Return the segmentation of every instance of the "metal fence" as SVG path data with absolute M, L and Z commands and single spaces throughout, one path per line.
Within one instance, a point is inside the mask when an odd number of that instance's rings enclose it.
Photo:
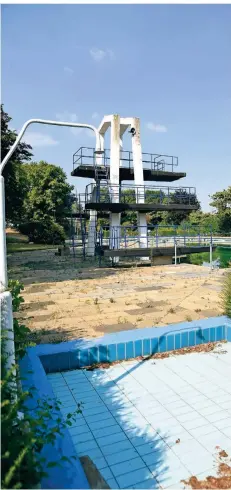
M 149 153 L 144 152 L 142 155 L 143 168 L 148 169 L 152 171 L 166 171 L 173 172 L 175 167 L 178 166 L 178 157 L 170 155 Z M 95 162 L 95 149 L 90 147 L 81 147 L 73 154 L 73 170 L 77 167 L 81 165 L 88 165 L 92 166 Z M 133 155 L 132 151 L 126 150 L 120 150 L 120 166 L 128 168 L 133 170 Z M 106 167 L 110 165 L 110 149 L 105 149 L 102 157 L 103 163 Z
M 80 206 L 83 205 L 94 202 L 99 203 L 108 203 L 115 202 L 131 204 L 133 203 L 174 204 L 195 205 L 197 202 L 196 191 L 195 187 L 182 187 L 147 185 L 140 185 L 126 184 L 114 185 L 109 183 L 99 182 L 97 185 L 93 183 L 86 186 L 85 194 L 80 194 Z

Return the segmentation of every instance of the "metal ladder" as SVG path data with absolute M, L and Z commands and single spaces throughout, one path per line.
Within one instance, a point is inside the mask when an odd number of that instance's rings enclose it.
M 97 201 L 99 199 L 100 201 L 100 196 L 101 192 L 100 189 L 101 185 L 106 186 L 108 187 L 109 183 L 109 169 L 105 164 L 105 160 L 101 165 L 97 165 L 95 160 L 94 162 L 95 176 L 96 188 L 96 192 L 97 198 L 96 196 Z

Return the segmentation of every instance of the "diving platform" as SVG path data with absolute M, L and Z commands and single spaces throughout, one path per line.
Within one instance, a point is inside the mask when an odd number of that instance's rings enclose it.
M 193 187 L 182 187 L 154 186 L 150 185 L 138 186 L 129 184 L 113 185 L 101 181 L 97 184 L 89 184 L 86 188 L 85 193 L 80 195 L 80 206 L 86 210 L 107 211 L 114 213 L 120 213 L 126 211 L 138 211 L 144 213 L 154 211 L 187 211 L 198 210 L 199 204 L 196 195 L 196 189 Z
M 186 173 L 177 171 L 178 163 L 178 157 L 160 154 L 142 153 L 143 171 L 144 181 L 153 181 L 172 182 L 185 177 Z M 96 167 L 95 160 L 95 148 L 82 147 L 77 150 L 73 156 L 73 169 L 71 173 L 72 177 L 80 177 L 92 179 L 95 179 L 95 171 Z M 119 174 L 120 182 L 125 181 L 134 180 L 133 154 L 131 151 L 121 150 L 120 153 L 120 165 Z M 110 179 L 110 152 L 106 149 L 104 151 L 102 164 L 108 171 Z

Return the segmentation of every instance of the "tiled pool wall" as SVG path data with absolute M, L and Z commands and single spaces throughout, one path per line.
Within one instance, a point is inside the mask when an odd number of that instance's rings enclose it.
M 54 394 L 46 374 L 54 372 L 80 368 L 103 362 L 123 361 L 134 358 L 178 349 L 222 340 L 231 341 L 231 321 L 224 316 L 171 325 L 164 327 L 155 327 L 121 332 L 107 335 L 103 337 L 91 340 L 80 339 L 73 341 L 56 344 L 41 344 L 29 349 L 20 364 L 20 368 L 23 387 L 24 391 L 31 387 L 36 387 L 34 397 L 28 401 L 29 408 L 33 410 L 38 399 L 44 399 L 54 400 Z M 67 461 L 60 467 L 49 468 L 49 475 L 42 481 L 41 488 L 90 488 L 78 457 L 71 466 Z M 58 435 L 55 446 L 45 446 L 44 455 L 47 461 L 59 461 L 62 456 L 76 456 L 75 446 L 67 429 L 62 437 Z M 57 415 L 53 409 L 54 420 Z
M 182 348 L 196 346 L 200 344 L 225 340 L 231 341 L 231 325 L 226 317 L 216 317 L 199 321 L 190 322 L 186 322 L 165 327 L 155 327 L 142 329 L 132 330 L 106 335 L 102 338 L 86 341 L 79 340 L 46 347 L 42 345 L 39 355 L 44 368 L 47 373 L 72 369 L 82 368 L 88 366 L 99 363 L 108 363 L 127 360 L 141 356 L 147 356 L 158 353 L 162 353 Z

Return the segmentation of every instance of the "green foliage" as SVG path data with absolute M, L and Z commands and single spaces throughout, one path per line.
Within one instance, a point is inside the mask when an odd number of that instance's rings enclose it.
M 223 234 L 230 234 L 231 230 L 231 186 L 228 187 L 228 188 L 222 191 L 217 192 L 211 196 L 212 200 L 210 204 L 211 206 L 216 208 L 217 212 L 219 232 Z
M 28 235 L 30 241 L 35 243 L 42 244 L 61 244 L 65 242 L 65 232 L 63 226 L 55 222 L 53 219 L 46 217 L 46 219 L 39 221 L 31 221 L 24 223 L 19 224 L 19 230 L 24 234 Z
M 52 218 L 56 222 L 62 225 L 64 224 L 66 215 L 70 212 L 72 204 L 72 200 L 70 197 L 73 186 L 69 185 L 66 179 L 66 175 L 61 168 L 43 161 L 38 162 L 40 163 L 33 162 L 25 165 L 25 168 L 27 176 L 27 193 L 24 202 L 24 222 L 35 221 L 48 221 Z
M 7 221 L 15 223 L 19 222 L 22 217 L 24 196 L 26 191 L 26 177 L 22 163 L 31 159 L 32 155 L 31 151 L 31 146 L 24 143 L 20 143 L 4 169 L 3 174 L 5 181 L 6 216 Z M 17 136 L 16 131 L 8 128 L 11 118 L 4 110 L 1 104 L 1 160 L 4 158 L 15 141 Z
M 224 312 L 230 319 L 231 317 L 231 272 L 228 272 L 225 278 L 225 279 L 222 292 L 222 301 Z
M 43 447 L 48 444 L 54 445 L 57 436 L 62 436 L 64 430 L 72 425 L 72 421 L 76 419 L 77 414 L 81 412 L 81 404 L 78 404 L 78 409 L 73 413 L 67 414 L 66 419 L 62 418 L 60 410 L 60 402 L 56 400 L 42 399 L 36 399 L 35 390 L 31 389 L 27 392 L 22 392 L 20 386 L 18 366 L 13 366 L 11 370 L 7 370 L 6 365 L 7 356 L 5 350 L 5 342 L 6 332 L 1 331 L 1 373 L 2 377 L 1 384 L 1 454 L 2 458 L 1 475 L 1 484 L 3 489 L 36 488 L 43 477 L 47 475 L 47 469 L 66 463 L 73 464 L 72 460 L 63 455 L 60 460 L 47 462 L 43 454 Z M 16 357 L 17 360 L 25 354 L 25 348 L 29 345 L 28 336 L 29 330 L 17 321 L 14 325 Z M 9 286 L 12 296 L 13 311 L 17 312 L 24 300 L 20 293 L 24 289 L 22 284 L 18 281 L 9 281 Z M 33 411 L 28 409 L 28 399 L 33 400 Z
M 35 488 L 40 482 L 43 477 L 47 475 L 47 471 L 50 467 L 59 466 L 65 461 L 72 463 L 70 459 L 64 456 L 58 461 L 47 462 L 44 457 L 42 451 L 45 445 L 49 444 L 54 445 L 57 435 L 62 436 L 63 432 L 68 426 L 72 425 L 72 421 L 76 419 L 76 415 L 81 411 L 79 407 L 73 414 L 68 414 L 66 419 L 62 419 L 59 401 L 46 399 L 37 401 L 32 413 L 28 408 L 27 403 L 28 398 L 34 398 L 34 391 L 23 392 L 16 388 L 17 378 L 13 372 L 3 372 L 1 387 L 1 414 L 2 430 L 1 434 L 2 450 L 2 465 L 1 469 L 2 489 L 29 488 Z M 18 416 L 21 413 L 23 417 Z
M 30 329 L 23 324 L 20 324 L 17 318 L 13 318 L 14 333 L 15 347 L 17 359 L 19 359 L 23 357 L 25 353 L 28 346 L 32 345 L 28 338 L 28 334 L 30 333 Z M 8 289 L 10 290 L 12 297 L 12 302 L 13 312 L 18 312 L 21 304 L 25 301 L 20 294 L 24 288 L 23 284 L 16 280 L 9 280 Z

